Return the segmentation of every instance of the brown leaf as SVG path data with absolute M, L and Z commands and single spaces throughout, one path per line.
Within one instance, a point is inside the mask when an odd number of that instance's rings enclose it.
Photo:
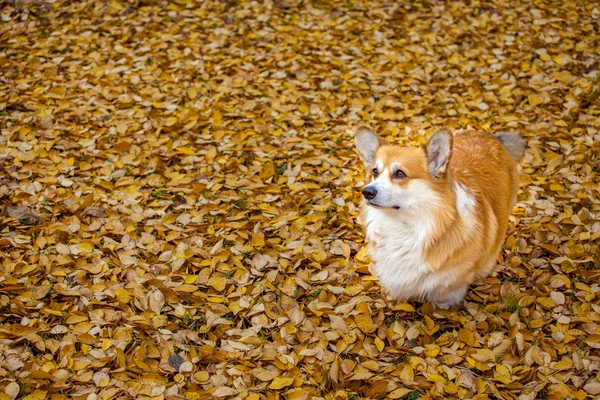
M 28 225 L 37 225 L 41 220 L 41 216 L 34 211 L 27 207 L 18 207 L 8 206 L 6 209 L 9 217 L 17 219 L 22 223 Z
M 185 363 L 185 359 L 180 355 L 178 354 L 171 354 L 168 359 L 169 364 L 174 368 L 177 370 Z
M 0 204 L 0 398 L 185 398 L 336 400 L 379 398 L 578 398 L 598 396 L 598 263 L 600 259 L 599 108 L 597 2 L 417 2 L 196 1 L 18 1 L 2 2 L 0 17 Z M 373 179 L 372 166 L 362 163 L 353 143 L 356 127 L 369 123 L 386 143 L 417 149 L 442 127 L 456 134 L 473 129 L 490 134 L 516 131 L 528 142 L 520 162 L 520 189 L 506 228 L 499 221 L 499 254 L 493 272 L 470 285 L 462 305 L 450 310 L 435 309 L 429 300 L 392 299 L 374 275 L 374 253 L 365 234 L 362 188 Z M 401 226 L 426 228 L 445 214 L 450 225 L 464 217 L 451 206 L 445 213 L 430 195 L 411 202 L 413 183 L 440 191 L 445 183 L 416 178 L 409 165 L 401 165 L 408 177 L 398 184 L 411 207 L 380 211 L 394 223 L 388 233 L 407 243 L 416 238 L 399 234 Z M 464 179 L 458 171 L 466 161 L 453 152 L 448 179 Z M 489 217 L 478 233 L 495 233 Z M 414 245 L 444 239 L 425 234 Z M 443 198 L 453 203 L 452 184 Z
M 262 381 L 266 382 L 271 381 L 277 377 L 281 373 L 277 369 L 269 370 L 261 368 L 256 368 L 251 371 L 251 374 L 256 378 Z
M 106 216 L 106 212 L 104 208 L 103 207 L 89 206 L 85 208 L 81 214 L 82 217 L 90 216 L 100 218 L 105 218 Z

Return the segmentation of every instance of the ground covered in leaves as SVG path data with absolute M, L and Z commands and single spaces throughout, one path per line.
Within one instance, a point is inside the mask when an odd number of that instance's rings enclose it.
M 594 398 L 600 394 L 599 154 L 600 150 L 599 7 L 596 2 L 464 1 L 341 2 L 311 1 L 44 1 L 8 0 L 0 5 L 0 258 L 0 398 L 277 399 L 447 398 L 532 399 Z M 462 308 L 435 312 L 429 304 L 395 303 L 387 299 L 369 273 L 361 229 L 355 224 L 364 172 L 352 146 L 351 128 L 365 122 L 395 143 L 418 144 L 439 127 L 478 127 L 493 133 L 508 129 L 522 132 L 529 146 L 523 159 L 522 191 L 495 274 L 472 288 Z

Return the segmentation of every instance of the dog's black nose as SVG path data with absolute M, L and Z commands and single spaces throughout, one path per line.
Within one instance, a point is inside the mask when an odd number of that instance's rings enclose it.
M 365 199 L 370 200 L 376 197 L 377 193 L 377 190 L 374 188 L 367 186 L 362 191 L 362 193 L 365 198 Z

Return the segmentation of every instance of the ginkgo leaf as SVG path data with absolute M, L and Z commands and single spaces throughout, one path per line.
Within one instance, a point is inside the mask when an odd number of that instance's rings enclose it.
M 0 16 L 0 326 L 0 399 L 93 398 L 353 399 L 372 398 L 579 398 L 598 396 L 598 274 L 600 231 L 599 139 L 598 2 L 407 2 L 197 1 L 3 1 Z M 435 194 L 453 200 L 453 192 L 443 193 L 417 176 L 398 151 L 396 165 L 406 169 L 408 180 L 392 183 L 408 207 L 377 211 L 391 221 L 389 231 L 373 231 L 371 243 L 366 236 L 362 189 L 372 180 L 372 166 L 365 166 L 354 146 L 356 127 L 369 125 L 386 144 L 417 148 L 442 127 L 454 133 L 474 129 L 489 133 L 516 132 L 527 142 L 520 164 L 520 189 L 490 275 L 470 284 L 464 302 L 449 311 L 435 308 L 430 302 L 393 298 L 382 288 L 373 259 L 398 259 L 396 278 L 407 278 L 428 267 L 427 257 L 408 266 L 378 238 L 398 234 L 397 244 L 432 244 L 434 236 L 405 234 L 445 220 L 450 229 L 460 213 L 438 211 Z M 475 203 L 494 205 L 505 194 L 494 192 L 499 182 L 488 182 L 493 196 Z M 414 292 L 432 280 L 402 287 Z M 478 226 L 474 240 L 490 231 Z M 462 169 L 459 159 L 451 159 L 450 166 Z M 451 262 L 440 273 L 453 274 Z M 410 200 L 417 184 L 420 198 Z
M 530 94 L 528 97 L 529 104 L 533 107 L 535 107 L 538 105 L 543 103 L 544 101 L 542 96 L 538 94 Z
M 271 383 L 268 387 L 270 388 L 268 389 L 278 390 L 289 386 L 294 382 L 294 378 L 288 377 L 276 377 Z

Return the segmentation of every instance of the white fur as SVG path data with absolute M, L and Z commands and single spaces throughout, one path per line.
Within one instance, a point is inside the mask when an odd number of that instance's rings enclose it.
M 367 206 L 365 214 L 366 234 L 371 244 L 370 253 L 374 266 L 374 272 L 378 276 L 380 283 L 393 298 L 429 300 L 441 308 L 448 308 L 460 303 L 468 288 L 468 284 L 442 298 L 436 297 L 433 293 L 463 278 L 455 275 L 456 268 L 445 268 L 440 272 L 434 272 L 439 266 L 428 265 L 424 258 L 424 248 L 435 227 L 434 211 L 439 203 L 436 193 L 423 181 L 412 180 L 404 190 L 382 178 L 373 182 L 378 189 L 378 197 L 387 204 L 401 206 L 399 210 Z M 456 183 L 456 204 L 458 213 L 465 223 L 468 229 L 476 230 L 476 220 L 474 214 L 476 202 L 461 183 Z
M 456 181 L 454 185 L 455 186 L 456 202 L 456 207 L 459 214 L 465 224 L 468 233 L 474 233 L 477 222 L 474 213 L 476 205 L 475 198 L 470 194 L 465 186 L 461 182 Z

